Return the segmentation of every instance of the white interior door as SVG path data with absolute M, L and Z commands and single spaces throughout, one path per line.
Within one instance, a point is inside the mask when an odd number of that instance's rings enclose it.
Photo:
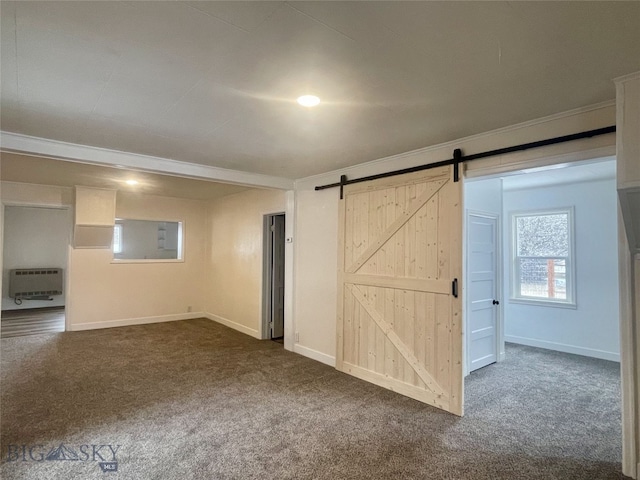
M 498 263 L 497 252 L 498 220 L 496 216 L 474 213 L 467 213 L 467 254 L 468 258 L 467 271 L 467 348 L 468 372 L 473 371 L 497 361 L 498 355 L 498 339 L 497 334 L 499 303 L 497 296 L 497 271 Z

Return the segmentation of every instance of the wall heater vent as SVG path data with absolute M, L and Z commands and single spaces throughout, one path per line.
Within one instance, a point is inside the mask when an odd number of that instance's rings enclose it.
M 16 269 L 10 270 L 9 287 L 9 298 L 20 298 L 55 295 L 61 295 L 63 292 L 63 269 L 59 268 L 35 268 L 31 269 Z

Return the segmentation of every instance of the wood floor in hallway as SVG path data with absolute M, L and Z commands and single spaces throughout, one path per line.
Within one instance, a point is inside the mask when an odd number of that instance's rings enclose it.
M 1 328 L 0 333 L 2 338 L 48 333 L 65 332 L 65 307 L 48 307 L 46 308 L 15 310 L 6 310 L 1 312 Z

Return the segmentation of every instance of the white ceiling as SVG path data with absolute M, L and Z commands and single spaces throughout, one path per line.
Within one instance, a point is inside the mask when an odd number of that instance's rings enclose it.
M 616 178 L 616 162 L 615 158 L 608 158 L 597 161 L 582 162 L 577 164 L 560 164 L 549 167 L 544 167 L 528 173 L 526 172 L 503 177 L 503 188 L 505 191 L 529 188 L 537 188 L 556 185 L 576 183 Z
M 100 188 L 116 189 L 125 192 L 202 200 L 211 200 L 243 191 L 249 188 L 236 185 L 144 172 L 72 162 L 2 152 L 0 156 L 0 177 L 2 181 L 68 187 L 79 185 Z M 139 183 L 134 186 L 127 185 L 125 180 L 135 180 Z
M 615 98 L 612 78 L 640 70 L 640 2 L 113 2 L 1 2 L 1 127 L 3 131 L 293 179 L 339 168 Z M 305 92 L 317 94 L 324 102 L 316 109 L 303 109 L 294 99 Z

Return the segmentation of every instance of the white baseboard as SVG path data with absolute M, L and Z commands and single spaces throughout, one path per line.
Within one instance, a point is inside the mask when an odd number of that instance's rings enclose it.
M 166 315 L 149 317 L 144 317 L 105 321 L 101 322 L 96 322 L 76 324 L 71 324 L 68 329 L 71 331 L 78 331 L 98 329 L 146 324 L 192 319 L 201 318 L 206 318 L 205 314 L 201 312 L 190 312 L 190 313 Z
M 294 352 L 317 361 L 333 367 L 336 365 L 335 357 L 331 356 L 310 348 L 303 346 L 299 344 L 295 344 L 293 350 Z
M 220 316 L 214 314 L 208 313 L 204 313 L 202 316 L 209 319 L 233 329 L 257 339 L 261 339 L 260 333 L 258 330 L 250 328 L 238 323 Z
M 570 345 L 560 343 L 522 337 L 506 335 L 504 340 L 507 342 L 547 349 L 596 358 L 613 361 L 620 362 L 620 354 L 618 353 Z

